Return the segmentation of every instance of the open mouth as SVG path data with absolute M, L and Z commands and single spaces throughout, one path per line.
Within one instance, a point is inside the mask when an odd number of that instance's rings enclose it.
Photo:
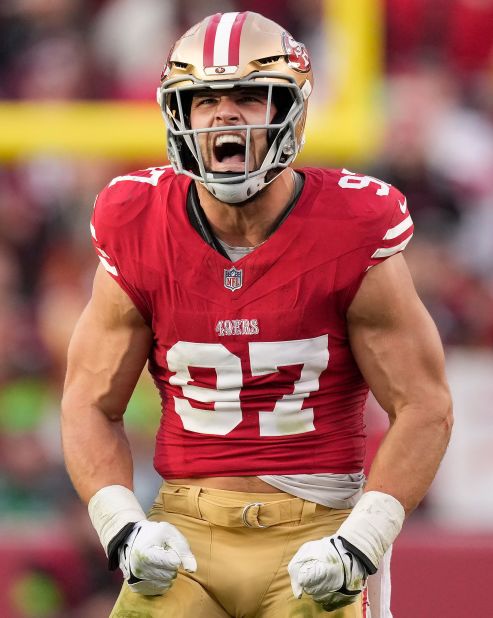
M 223 166 L 234 166 L 233 171 L 237 171 L 240 165 L 242 170 L 245 162 L 246 145 L 244 136 L 235 134 L 223 134 L 217 136 L 214 141 L 213 148 L 214 159 Z

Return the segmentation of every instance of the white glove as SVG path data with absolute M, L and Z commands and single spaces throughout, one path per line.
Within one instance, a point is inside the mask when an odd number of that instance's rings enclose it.
M 151 522 L 146 520 L 137 522 L 127 538 L 123 542 L 119 551 L 119 565 L 130 588 L 133 592 L 145 595 L 159 595 L 169 590 L 180 566 L 191 573 L 197 570 L 197 564 L 186 539 L 173 525 L 165 522 Z
M 303 592 L 307 593 L 327 611 L 332 611 L 353 603 L 366 585 L 367 571 L 361 562 L 349 551 L 345 549 L 339 536 L 334 535 L 303 544 L 291 560 L 288 566 L 294 597 L 300 598 Z
M 180 565 L 189 572 L 194 572 L 197 568 L 196 561 L 184 536 L 171 524 L 164 522 L 151 522 L 146 520 L 145 514 L 132 491 L 122 485 L 112 485 L 101 488 L 89 501 L 88 508 L 89 514 L 106 554 L 110 559 L 110 569 L 117 568 L 115 557 L 132 591 L 145 595 L 161 595 L 169 589 Z
M 363 495 L 335 535 L 306 543 L 301 547 L 289 563 L 288 568 L 295 597 L 300 598 L 303 591 L 310 595 L 328 611 L 350 604 L 355 600 L 357 594 L 364 588 L 368 574 L 375 573 L 385 553 L 400 532 L 405 516 L 404 509 L 398 500 L 392 496 L 378 491 L 369 491 Z

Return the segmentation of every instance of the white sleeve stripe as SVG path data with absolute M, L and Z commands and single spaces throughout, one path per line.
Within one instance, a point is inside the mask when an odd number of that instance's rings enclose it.
M 371 257 L 372 259 L 377 258 L 383 258 L 388 257 L 397 253 L 403 250 L 407 245 L 412 237 L 411 233 L 406 239 L 397 245 L 387 248 L 381 248 L 377 249 Z
M 97 248 L 98 252 L 104 257 L 110 260 L 111 259 L 109 255 L 102 249 L 101 248 Z
M 394 227 L 388 229 L 383 239 L 386 240 L 395 238 L 411 227 L 413 223 L 410 215 L 409 216 L 400 223 Z
M 97 241 L 96 233 L 95 228 L 92 223 L 91 221 L 90 223 L 90 229 L 92 238 Z
M 100 261 L 103 266 L 107 271 L 115 276 L 118 276 L 118 271 L 115 267 L 110 265 L 106 259 L 101 255 L 98 255 Z

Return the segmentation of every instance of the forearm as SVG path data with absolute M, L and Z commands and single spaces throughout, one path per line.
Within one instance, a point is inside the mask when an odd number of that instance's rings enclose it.
M 443 392 L 443 397 L 428 398 L 429 404 L 426 410 L 420 405 L 400 407 L 398 413 L 391 416 L 394 420 L 373 462 L 364 494 L 337 532 L 345 547 L 360 559 L 370 575 L 376 571 L 385 553 L 399 534 L 405 518 L 419 503 L 426 493 L 435 475 L 448 443 L 451 429 L 451 411 L 448 390 L 434 389 L 438 392 Z
M 445 394 L 441 399 L 433 404 L 433 409 L 424 410 L 421 406 L 408 406 L 400 412 L 390 428 L 382 443 L 372 464 L 365 491 L 378 491 L 392 495 L 402 504 L 407 514 L 415 508 L 426 494 L 436 473 L 445 452 L 450 436 L 452 423 L 451 418 L 451 406 L 449 397 Z
M 76 406 L 72 403 L 69 388 L 62 404 L 62 438 L 66 466 L 74 486 L 82 499 L 88 503 L 89 516 L 108 558 L 108 565 L 111 570 L 120 567 L 130 587 L 134 592 L 145 595 L 158 595 L 167 591 L 171 586 L 180 566 L 189 571 L 196 571 L 197 564 L 186 539 L 173 525 L 167 523 L 146 521 L 146 515 L 132 491 L 132 458 L 121 420 L 110 420 L 97 406 Z M 128 552 L 122 552 L 123 545 L 131 547 Z
M 121 485 L 131 489 L 133 485 L 133 466 L 130 448 L 123 427 L 122 421 L 109 420 L 97 407 L 91 406 L 77 407 L 65 399 L 62 406 L 62 438 L 64 457 L 68 473 L 77 492 L 83 501 L 87 503 L 96 492 L 103 487 L 111 485 Z

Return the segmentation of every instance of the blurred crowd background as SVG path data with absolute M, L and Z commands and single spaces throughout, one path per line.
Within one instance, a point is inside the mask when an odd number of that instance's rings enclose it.
M 37 105 L 132 101 L 152 105 L 159 76 L 171 45 L 188 27 L 210 13 L 232 10 L 256 10 L 284 25 L 311 53 L 316 79 L 311 126 L 327 146 L 305 153 L 301 163 L 341 167 L 374 175 L 397 186 L 406 195 L 416 226 L 415 238 L 406 253 L 420 295 L 435 320 L 444 341 L 457 418 L 455 436 L 439 477 L 395 551 L 398 618 L 487 617 L 491 612 L 457 607 L 456 600 L 442 610 L 406 608 L 399 598 L 399 573 L 423 574 L 418 549 L 432 548 L 431 567 L 452 569 L 461 551 L 491 566 L 493 555 L 493 414 L 493 354 L 493 0 L 351 0 L 352 9 L 372 16 L 364 33 L 345 31 L 331 17 L 338 0 L 207 1 L 123 0 L 2 0 L 0 7 L 0 570 L 0 613 L 3 618 L 105 618 L 120 586 L 120 576 L 105 573 L 105 559 L 85 512 L 69 484 L 61 458 L 58 415 L 67 344 L 73 325 L 87 300 L 97 262 L 90 243 L 88 224 L 95 195 L 114 175 L 166 162 L 164 128 L 159 129 L 163 155 L 108 157 L 96 151 L 89 156 L 35 147 L 20 154 L 1 147 L 2 135 L 13 121 L 8 103 L 34 103 L 34 123 Z M 333 150 L 330 143 L 344 143 L 343 129 L 330 126 L 330 100 L 336 96 L 331 78 L 338 71 L 350 77 L 359 71 L 332 52 L 350 36 L 366 36 L 377 52 L 370 88 L 359 105 L 369 113 L 368 124 L 379 129 L 369 148 Z M 127 422 L 136 461 L 136 492 L 147 507 L 159 483 L 151 467 L 152 442 L 160 409 L 150 381 L 144 375 L 129 406 Z M 385 417 L 370 400 L 368 414 L 369 458 L 385 428 Z M 445 574 L 440 572 L 440 586 L 447 586 Z M 461 589 L 458 570 L 453 587 Z

